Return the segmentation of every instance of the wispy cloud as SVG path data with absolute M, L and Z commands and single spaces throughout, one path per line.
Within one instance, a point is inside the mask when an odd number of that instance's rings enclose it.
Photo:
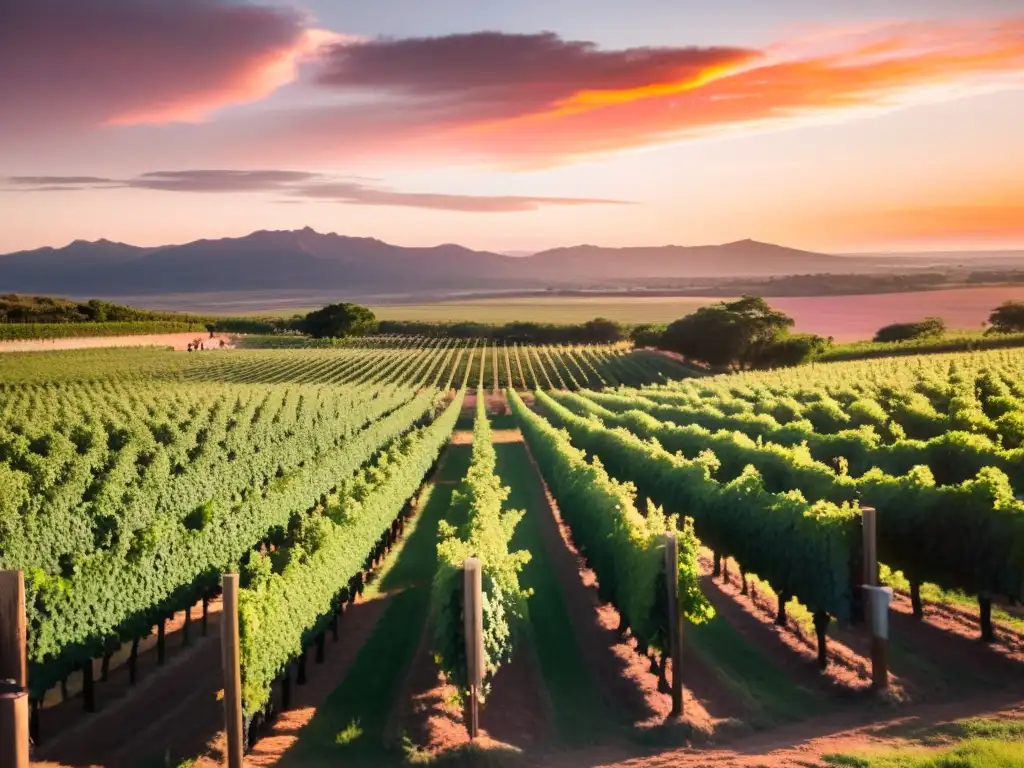
M 275 202 L 298 202 L 315 200 L 354 205 L 407 207 L 450 211 L 488 213 L 530 211 L 546 206 L 573 206 L 603 204 L 625 204 L 629 201 L 596 198 L 572 197 L 472 195 L 401 191 L 367 183 L 363 178 L 345 178 L 295 170 L 239 170 L 202 169 L 175 171 L 156 171 L 125 179 L 118 179 L 90 176 L 16 176 L 7 178 L 6 190 L 28 192 L 106 190 L 119 188 L 152 190 L 168 192 L 229 193 L 262 192 L 288 196 Z

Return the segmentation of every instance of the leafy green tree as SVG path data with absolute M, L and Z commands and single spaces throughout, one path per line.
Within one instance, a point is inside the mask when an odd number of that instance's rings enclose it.
M 633 327 L 630 331 L 629 335 L 636 347 L 660 347 L 667 327 L 665 324 L 641 324 Z
M 342 303 L 329 305 L 308 314 L 299 323 L 299 330 L 315 338 L 340 337 L 365 334 L 377 327 L 377 321 L 373 311 L 363 306 L 350 303 Z
M 1007 333 L 1024 332 L 1024 301 L 1006 301 L 994 310 L 989 318 L 990 327 L 989 332 L 996 333 Z
M 874 342 L 896 342 L 917 339 L 930 338 L 942 336 L 947 330 L 945 322 L 941 317 L 929 317 L 921 321 L 904 323 L 898 323 L 887 325 L 879 329 L 874 338 Z
M 591 343 L 611 343 L 620 341 L 624 339 L 626 335 L 622 326 L 618 323 L 607 318 L 599 317 L 585 322 L 583 326 L 584 341 Z
M 772 368 L 798 365 L 812 360 L 831 345 L 829 339 L 813 334 L 782 334 L 774 340 L 760 348 L 753 365 L 759 368 Z
M 765 348 L 787 332 L 794 323 L 793 319 L 781 312 L 774 310 L 760 297 L 745 296 L 737 301 L 719 302 L 699 309 L 695 312 L 671 323 L 665 331 L 661 344 L 662 348 L 678 352 L 689 358 L 705 362 L 714 366 L 749 367 L 762 355 Z

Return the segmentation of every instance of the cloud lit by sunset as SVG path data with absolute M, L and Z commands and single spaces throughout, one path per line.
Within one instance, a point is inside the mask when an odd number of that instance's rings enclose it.
M 847 4 L 833 2 L 811 30 L 772 23 L 751 0 L 731 0 L 757 32 L 730 39 L 726 17 L 712 31 L 661 24 L 656 2 L 628 12 L 602 7 L 602 19 L 620 12 L 634 21 L 627 36 L 610 24 L 603 35 L 548 29 L 540 3 L 524 2 L 518 29 L 505 32 L 483 7 L 457 19 L 440 4 L 425 35 L 390 29 L 386 12 L 365 11 L 351 26 L 330 2 L 311 2 L 302 14 L 285 4 L 201 0 L 138 2 L 131 0 L 14 0 L 0 15 L 0 103 L 17 106 L 0 114 L 0 176 L 141 179 L 157 170 L 275 169 L 324 177 L 369 176 L 380 180 L 340 195 L 290 194 L 301 205 L 273 206 L 277 189 L 263 188 L 239 201 L 232 189 L 205 205 L 232 205 L 231 220 L 242 228 L 269 218 L 286 225 L 326 220 L 333 211 L 360 204 L 383 209 L 355 223 L 386 237 L 391 224 L 412 241 L 432 241 L 442 230 L 485 247 L 514 247 L 518 239 L 495 232 L 489 214 L 535 217 L 536 245 L 586 241 L 597 214 L 625 242 L 695 242 L 763 235 L 828 249 L 863 244 L 1024 242 L 1016 189 L 982 201 L 959 190 L 965 163 L 978 186 L 1007 189 L 1003 175 L 1024 170 L 1024 152 L 1005 129 L 986 139 L 985 124 L 968 119 L 975 108 L 1002 127 L 1024 115 L 1024 16 L 987 13 L 958 18 L 895 14 L 883 20 L 847 16 Z M 195 189 L 159 189 L 132 182 L 70 190 L 61 185 L 2 185 L 21 212 L 0 250 L 66 237 L 44 234 L 49 195 L 74 191 L 96 211 L 116 195 L 107 223 L 118 226 L 113 210 L 137 209 L 143 218 L 163 206 L 192 206 Z M 732 156 L 757 157 L 757 143 L 800 171 L 748 170 L 740 203 L 733 192 Z M 888 157 L 872 191 L 847 155 L 868 147 Z M 889 188 L 897 178 L 929 179 L 917 200 Z M 791 201 L 785 232 L 761 213 L 786 197 Z M 633 202 L 589 215 L 573 201 Z M 899 152 L 904 143 L 941 142 L 942 153 Z M 818 216 L 861 223 L 837 226 L 824 238 Z M 690 227 L 673 224 L 672 205 L 685 205 Z M 827 186 L 827 204 L 808 190 L 815 175 Z M 444 220 L 426 222 L 422 209 L 443 211 Z M 955 113 L 963 117 L 937 122 L 931 115 Z M 662 170 L 678 168 L 676 187 Z M 491 31 L 447 33 L 447 27 Z

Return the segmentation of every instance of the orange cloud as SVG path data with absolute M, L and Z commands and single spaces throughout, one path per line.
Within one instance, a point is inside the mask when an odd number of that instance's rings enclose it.
M 673 81 L 573 93 L 534 111 L 471 122 L 450 134 L 452 143 L 499 161 L 536 165 L 556 164 L 579 156 L 669 142 L 726 131 L 763 129 L 783 124 L 826 120 L 861 110 L 887 109 L 979 90 L 1024 85 L 1024 18 L 957 25 L 902 24 L 865 34 L 843 35 L 826 39 L 827 49 L 808 57 L 805 42 L 790 49 L 781 43 L 763 57 L 750 55 L 725 63 L 717 63 Z
M 199 122 L 207 118 L 211 112 L 227 107 L 261 100 L 297 78 L 299 63 L 311 59 L 322 46 L 337 41 L 341 36 L 326 30 L 312 29 L 303 31 L 298 37 L 276 49 L 264 52 L 256 52 L 249 58 L 238 61 L 234 67 L 225 71 L 220 79 L 202 80 L 182 87 L 181 92 L 169 94 L 166 101 L 147 105 L 115 115 L 105 121 L 105 125 L 158 124 L 172 122 Z

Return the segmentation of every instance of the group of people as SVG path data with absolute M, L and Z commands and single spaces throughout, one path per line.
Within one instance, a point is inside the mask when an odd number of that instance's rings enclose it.
M 188 352 L 199 351 L 205 350 L 205 344 L 203 338 L 198 338 L 188 344 L 187 349 Z M 224 349 L 226 346 L 226 341 L 223 339 L 219 339 L 219 348 Z M 212 330 L 209 337 L 211 340 L 215 339 L 214 333 Z

